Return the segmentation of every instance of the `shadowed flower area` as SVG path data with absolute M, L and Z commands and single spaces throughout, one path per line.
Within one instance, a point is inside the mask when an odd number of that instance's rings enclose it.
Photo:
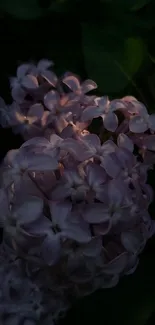
M 97 88 L 96 83 L 89 79 L 83 82 L 77 75 L 68 72 L 58 78 L 53 70 L 53 62 L 43 59 L 37 64 L 23 64 L 18 67 L 16 77 L 10 79 L 11 92 L 13 101 L 9 106 L 1 97 L 0 104 L 0 122 L 3 128 L 11 128 L 15 134 L 20 134 L 25 141 L 18 149 L 9 150 L 0 166 L 0 206 L 1 210 L 0 223 L 3 230 L 3 238 L 0 248 L 1 267 L 0 272 L 1 283 L 0 294 L 0 317 L 3 325 L 20 325 L 23 320 L 25 325 L 42 324 L 52 325 L 64 315 L 75 299 L 88 295 L 97 290 L 115 287 L 123 276 L 133 274 L 139 264 L 139 255 L 144 249 L 147 242 L 155 233 L 155 224 L 148 211 L 154 195 L 152 187 L 148 183 L 148 173 L 153 167 L 155 160 L 155 121 L 154 114 L 149 114 L 146 107 L 134 97 L 128 96 L 112 100 L 105 96 L 99 97 L 88 93 Z M 92 121 L 99 117 L 102 122 L 100 135 L 90 132 Z

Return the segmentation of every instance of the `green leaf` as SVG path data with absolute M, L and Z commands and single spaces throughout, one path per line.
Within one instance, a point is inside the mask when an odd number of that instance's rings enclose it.
M 136 11 L 141 9 L 142 8 L 151 1 L 149 0 L 137 0 L 133 7 L 131 9 L 132 11 Z
M 100 91 L 104 91 L 104 93 L 117 93 L 121 91 L 128 85 L 129 81 L 131 82 L 134 75 L 140 67 L 143 61 L 145 54 L 145 47 L 141 39 L 137 38 L 129 38 L 125 39 L 123 34 L 120 30 L 116 30 L 116 27 L 109 26 L 105 29 L 99 28 L 99 27 L 87 24 L 82 24 L 82 36 L 83 48 L 85 60 L 85 65 L 88 75 L 88 77 L 92 79 L 97 82 Z
M 143 61 L 144 57 L 146 53 L 146 50 L 144 42 L 139 38 L 133 38 L 129 37 L 131 38 L 126 39 L 124 43 L 124 59 L 122 62 L 122 67 L 123 67 L 125 72 L 130 76 L 132 76 L 137 72 Z
M 38 18 L 43 15 L 43 9 L 40 8 L 38 4 L 37 0 L 1 0 L 0 3 L 0 9 L 6 12 L 11 15 L 16 17 L 20 19 L 34 19 Z

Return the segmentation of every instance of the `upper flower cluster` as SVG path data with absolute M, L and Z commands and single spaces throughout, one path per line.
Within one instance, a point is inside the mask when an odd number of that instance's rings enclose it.
M 41 60 L 36 67 L 34 64 L 23 64 L 17 70 L 17 77 L 10 80 L 13 102 L 8 107 L 1 98 L 0 104 L 1 124 L 5 127 L 12 127 L 15 132 L 21 133 L 26 140 L 20 148 L 8 152 L 1 166 L 1 180 L 0 199 L 1 215 L 0 220 L 4 233 L 1 246 L 3 253 L 15 260 L 19 259 L 24 266 L 25 272 L 22 281 L 29 281 L 30 288 L 34 284 L 38 288 L 43 302 L 47 295 L 51 300 L 52 307 L 39 309 L 39 315 L 32 318 L 41 317 L 51 308 L 52 315 L 58 314 L 68 306 L 68 296 L 74 297 L 87 294 L 99 288 L 111 287 L 117 284 L 121 275 L 133 273 L 138 264 L 139 255 L 148 240 L 155 232 L 154 222 L 148 212 L 148 208 L 153 198 L 152 188 L 147 184 L 147 172 L 153 165 L 155 161 L 155 114 L 149 115 L 145 106 L 133 97 L 129 96 L 119 99 L 111 100 L 106 96 L 100 98 L 93 95 L 86 95 L 98 86 L 91 80 L 80 82 L 78 77 L 68 72 L 59 79 L 51 69 L 52 63 L 47 60 Z M 89 128 L 93 119 L 98 117 L 102 118 L 103 124 L 102 129 L 96 134 L 91 133 Z M 23 306 L 29 306 L 28 295 L 24 295 L 26 301 Z M 60 304 L 54 304 L 56 292 Z M 5 309 L 1 308 L 0 315 L 5 314 Z M 5 286 L 11 285 L 6 281 Z M 4 301 L 3 293 L 0 297 Z

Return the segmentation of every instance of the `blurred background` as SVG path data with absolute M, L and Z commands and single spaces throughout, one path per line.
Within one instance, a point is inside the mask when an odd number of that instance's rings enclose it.
M 11 102 L 9 83 L 9 78 L 15 75 L 17 66 L 21 63 L 38 60 L 44 58 L 54 61 L 56 74 L 60 75 L 66 71 L 71 71 L 81 76 L 81 78 L 92 78 L 98 85 L 97 95 L 108 95 L 111 99 L 131 95 L 136 97 L 145 104 L 150 112 L 155 112 L 155 0 L 0 0 L 0 87 L 0 94 L 7 103 Z M 77 325 L 81 322 L 87 324 L 101 324 L 110 325 L 115 323 L 119 325 L 146 325 L 155 324 L 155 238 L 149 241 L 145 250 L 142 254 L 138 268 L 135 274 L 122 279 L 117 287 L 112 289 L 102 290 L 76 303 L 61 324 L 72 324 Z M 11 131 L 0 129 L 0 158 L 2 159 L 9 149 L 18 147 L 22 142 L 21 138 L 13 135 Z M 149 174 L 149 181 L 155 189 L 155 174 L 153 170 Z M 154 218 L 155 210 L 155 202 L 150 205 L 150 213 Z

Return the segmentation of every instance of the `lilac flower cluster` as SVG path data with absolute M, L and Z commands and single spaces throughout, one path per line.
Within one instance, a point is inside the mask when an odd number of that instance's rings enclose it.
M 47 60 L 42 60 L 37 64 L 23 64 L 17 68 L 17 77 L 11 79 L 11 91 L 14 103 L 7 105 L 0 99 L 0 122 L 3 127 L 12 127 L 13 131 L 22 135 L 25 141 L 19 149 L 9 151 L 1 165 L 1 174 L 0 205 L 1 211 L 0 222 L 3 229 L 3 238 L 0 250 L 1 265 L 0 274 L 2 286 L 0 290 L 0 315 L 4 325 L 17 324 L 22 320 L 24 325 L 39 324 L 44 318 L 44 324 L 50 325 L 67 310 L 74 298 L 89 294 L 97 289 L 113 287 L 117 284 L 121 276 L 134 272 L 138 264 L 139 256 L 148 240 L 155 232 L 155 224 L 148 212 L 148 208 L 153 199 L 153 190 L 147 183 L 147 174 L 155 162 L 155 114 L 149 115 L 145 106 L 134 97 L 128 96 L 121 99 L 110 100 L 107 96 L 100 97 L 86 94 L 98 87 L 92 80 L 80 81 L 78 77 L 69 72 L 59 78 L 50 70 L 53 63 Z M 90 132 L 90 127 L 94 118 L 101 118 L 103 123 L 98 135 Z

